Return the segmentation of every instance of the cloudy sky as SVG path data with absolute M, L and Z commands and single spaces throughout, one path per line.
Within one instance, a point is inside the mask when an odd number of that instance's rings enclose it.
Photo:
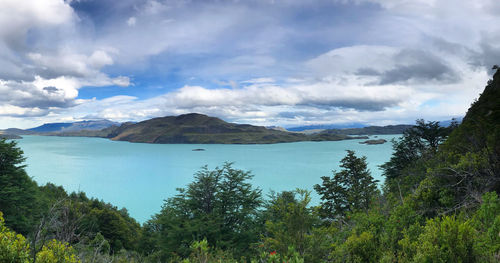
M 15 127 L 27 128 L 50 122 L 105 118 L 116 121 L 139 121 L 153 117 L 194 112 L 220 117 L 228 121 L 261 125 L 293 126 L 314 124 L 351 123 L 378 124 L 413 123 L 415 119 L 444 120 L 463 115 L 472 101 L 477 97 L 492 74 L 491 66 L 500 62 L 500 2 L 496 0 L 271 0 L 119 0 L 0 0 L 0 128 Z

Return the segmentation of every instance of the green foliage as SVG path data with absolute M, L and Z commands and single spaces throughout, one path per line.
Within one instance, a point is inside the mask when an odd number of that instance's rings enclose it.
M 309 253 L 312 248 L 311 243 L 312 233 L 312 229 L 315 224 L 319 223 L 319 217 L 308 207 L 310 200 L 310 192 L 298 189 L 293 192 L 284 192 L 273 197 L 268 206 L 267 212 L 269 219 L 265 222 L 266 229 L 266 233 L 263 239 L 263 243 L 266 249 L 276 251 L 281 254 L 285 255 L 289 255 L 289 248 L 292 247 L 302 256 Z
M 233 251 L 238 255 L 243 255 L 249 252 L 250 244 L 255 243 L 258 237 L 258 225 L 256 225 L 257 211 L 261 204 L 261 191 L 253 188 L 247 181 L 253 176 L 248 172 L 234 169 L 230 163 L 226 163 L 220 168 L 210 171 L 206 166 L 195 175 L 195 181 L 188 185 L 187 189 L 179 189 L 178 195 L 166 201 L 161 213 L 148 224 L 158 230 L 158 249 L 162 250 L 167 258 L 174 253 L 186 257 L 190 252 L 190 244 L 194 241 L 206 239 L 213 248 Z
M 42 249 L 36 256 L 36 262 L 41 263 L 79 263 L 80 261 L 77 256 L 75 251 L 72 247 L 67 244 L 60 242 L 56 240 L 52 240 L 46 245 Z
M 358 158 L 353 151 L 347 150 L 347 156 L 342 159 L 340 165 L 343 169 L 339 172 L 334 173 L 334 177 L 321 177 L 323 181 L 322 185 L 315 185 L 314 188 L 322 198 L 321 208 L 322 216 L 326 218 L 333 219 L 345 216 L 345 213 L 360 210 L 367 210 L 378 192 L 376 185 L 377 181 L 373 179 L 367 167 L 366 161 L 366 157 Z
M 305 261 L 305 259 L 295 250 L 293 246 L 287 247 L 287 251 L 286 255 L 280 253 L 274 250 L 269 252 L 269 250 L 264 249 L 260 249 L 260 252 L 258 257 L 251 260 L 252 263 L 279 263 L 283 262 L 294 263 L 315 262 L 319 262 L 317 261 Z
M 29 263 L 29 246 L 25 238 L 21 235 L 9 230 L 5 225 L 2 212 L 0 212 L 0 262 L 19 263 Z
M 393 203 L 397 203 L 396 200 L 402 201 L 403 197 L 416 189 L 425 177 L 427 172 L 428 161 L 432 159 L 436 153 L 440 144 L 446 139 L 449 133 L 457 126 L 453 125 L 447 128 L 439 126 L 439 122 L 426 122 L 421 119 L 416 121 L 416 125 L 412 128 L 406 130 L 403 135 L 399 140 L 393 140 L 393 154 L 390 160 L 381 166 L 383 173 L 386 178 L 384 185 L 385 194 Z
M 23 164 L 25 160 L 23 156 L 23 151 L 17 147 L 17 143 L 13 141 L 8 142 L 4 139 L 0 139 L 0 207 L 4 214 L 6 226 L 21 234 L 26 234 L 30 232 L 35 221 L 34 217 L 37 213 L 37 208 L 36 197 L 38 189 L 36 183 L 26 174 Z
M 474 215 L 473 223 L 475 228 L 480 235 L 477 238 L 475 245 L 481 256 L 481 261 L 486 262 L 490 261 L 492 262 L 496 259 L 500 259 L 500 201 L 497 194 L 494 192 L 483 194 L 482 201 L 483 203 Z
M 388 250 L 393 254 L 395 254 L 402 249 L 400 242 L 405 236 L 417 237 L 421 231 L 420 225 L 425 223 L 424 217 L 418 213 L 415 209 L 412 208 L 412 204 L 411 200 L 407 199 L 405 203 L 398 206 L 392 209 L 389 218 L 386 222 L 384 226 L 384 233 L 382 233 L 383 242 Z
M 349 262 L 377 262 L 380 257 L 380 251 L 377 245 L 377 243 L 373 234 L 369 232 L 362 232 L 359 236 L 355 233 L 348 238 L 344 245 L 345 249 L 346 261 Z
M 424 228 L 423 232 L 415 243 L 405 242 L 407 244 L 411 244 L 412 248 L 416 249 L 412 262 L 477 262 L 477 254 L 474 248 L 475 232 L 469 221 L 462 222 L 453 216 L 446 216 L 441 219 L 437 218 L 428 220 Z
M 4 220 L 0 211 L 0 262 L 17 263 L 26 263 L 30 262 L 30 255 L 29 246 L 25 238 L 21 235 L 7 229 L 4 224 Z M 67 244 L 54 240 L 53 240 L 43 246 L 43 248 L 36 255 L 36 262 L 41 263 L 79 263 L 80 261 L 77 256 L 75 250 Z
M 88 215 L 88 219 L 87 224 L 90 224 L 106 238 L 110 241 L 111 248 L 117 252 L 123 248 L 128 249 L 135 249 L 140 238 L 140 226 L 135 222 L 131 222 L 127 221 L 128 214 L 125 210 L 122 214 L 121 212 L 113 209 L 105 209 L 93 208 Z

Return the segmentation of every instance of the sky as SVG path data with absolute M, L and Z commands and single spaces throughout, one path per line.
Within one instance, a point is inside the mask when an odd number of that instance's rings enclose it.
M 492 74 L 492 65 L 500 63 L 500 1 L 490 0 L 232 0 L 0 0 L 0 128 L 28 128 L 51 122 L 67 122 L 94 119 L 107 119 L 118 122 L 143 120 L 155 117 L 196 112 L 218 117 L 231 122 L 290 127 L 303 125 L 360 123 L 368 125 L 411 123 L 420 118 L 428 120 L 446 120 L 464 115 L 468 107 L 481 93 Z

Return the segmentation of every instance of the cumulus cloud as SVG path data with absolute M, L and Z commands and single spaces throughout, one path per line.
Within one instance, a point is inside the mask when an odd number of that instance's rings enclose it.
M 9 116 L 28 117 L 48 115 L 61 109 L 75 106 L 85 101 L 78 98 L 78 90 L 84 86 L 130 86 L 130 79 L 125 76 L 110 77 L 102 71 L 104 67 L 114 64 L 113 55 L 115 51 L 108 47 L 99 48 L 95 46 L 83 48 L 74 42 L 75 31 L 80 19 L 68 2 L 60 0 L 16 1 L 6 0 L 0 2 L 0 106 L 0 115 Z
M 53 27 L 67 23 L 74 18 L 73 10 L 67 3 L 62 0 L 19 1 L 15 0 L 3 0 L 1 4 L 0 15 L 0 35 L 2 42 L 13 48 L 18 48 L 24 46 L 23 43 L 26 35 L 30 29 L 36 28 Z

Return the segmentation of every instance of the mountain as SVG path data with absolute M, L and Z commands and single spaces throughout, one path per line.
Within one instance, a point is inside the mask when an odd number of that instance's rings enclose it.
M 69 127 L 73 124 L 71 123 L 48 123 L 40 126 L 28 129 L 27 130 L 27 131 L 31 131 L 37 133 L 56 132 L 60 131 L 65 128 Z
M 355 138 L 344 135 L 334 134 L 308 135 L 265 128 L 265 127 L 242 124 L 229 123 L 217 118 L 195 113 L 176 116 L 171 116 L 156 118 L 136 123 L 125 123 L 119 126 L 114 126 L 98 131 L 65 132 L 57 134 L 63 136 L 80 136 L 103 137 L 118 141 L 125 141 L 143 143 L 152 143 L 171 144 L 175 143 L 192 144 L 262 144 L 305 141 L 334 141 Z
M 325 130 L 320 133 L 323 134 L 328 134 L 349 135 L 373 135 L 396 134 L 401 134 L 407 129 L 413 127 L 413 125 L 408 125 L 402 124 L 400 125 L 377 126 L 371 126 L 360 128 L 333 129 Z
M 107 128 L 114 125 L 118 125 L 119 123 L 114 122 L 107 120 L 90 120 L 88 121 L 82 121 L 70 123 L 49 123 L 33 128 L 26 130 L 31 132 L 40 133 L 66 132 L 85 130 L 99 130 Z
M 37 133 L 33 131 L 32 131 L 15 128 L 7 128 L 9 129 L 1 130 L 0 129 L 0 133 L 4 134 L 17 135 L 32 135 Z
M 371 135 L 394 134 L 401 134 L 407 129 L 412 127 L 414 125 L 405 125 L 403 124 L 399 125 L 377 126 L 367 126 L 363 124 L 359 123 L 348 124 L 338 125 L 334 124 L 328 125 L 316 125 L 302 126 L 287 128 L 288 131 L 300 132 L 308 134 L 323 132 L 332 134 L 359 135 Z M 446 127 L 450 126 L 453 122 L 461 123 L 462 118 L 455 118 L 457 119 L 445 120 L 439 122 L 440 126 Z
M 359 123 L 351 123 L 349 124 L 334 124 L 314 125 L 301 126 L 285 128 L 287 129 L 285 130 L 298 132 L 312 130 L 320 130 L 335 129 L 356 128 L 361 128 L 366 127 L 366 125 Z

